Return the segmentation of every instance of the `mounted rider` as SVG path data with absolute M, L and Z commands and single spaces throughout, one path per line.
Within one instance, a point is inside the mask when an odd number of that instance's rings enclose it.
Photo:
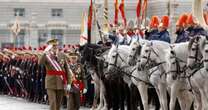
M 118 39 L 117 42 L 119 45 L 129 45 L 131 41 L 131 37 L 127 34 L 127 31 L 123 25 L 120 25 L 118 32 L 117 39 Z
M 127 34 L 131 39 L 130 43 L 133 41 L 137 41 L 138 40 L 140 36 L 138 36 L 138 33 L 137 35 L 134 29 L 136 27 L 134 25 L 134 21 L 130 20 L 128 23 L 127 28 Z
M 179 18 L 177 22 L 176 23 L 176 30 L 175 34 L 177 35 L 175 43 L 185 42 L 189 40 L 188 34 L 185 30 L 186 23 L 188 16 L 187 14 L 182 14 Z
M 201 26 L 195 17 L 194 18 L 192 14 L 189 14 L 188 18 L 187 19 L 187 26 L 188 24 L 186 31 L 187 31 L 189 36 L 191 37 L 195 37 L 196 35 L 200 35 L 207 36 L 208 35 L 206 30 Z
M 145 39 L 150 40 L 154 40 L 155 35 L 157 35 L 158 31 L 159 20 L 158 16 L 152 16 L 149 26 L 149 30 L 146 30 L 145 33 Z
M 158 27 L 158 33 L 155 38 L 154 40 L 158 40 L 166 42 L 171 43 L 170 36 L 169 37 L 169 32 L 167 30 L 169 26 L 169 17 L 167 16 L 163 16 L 161 20 L 161 22 Z

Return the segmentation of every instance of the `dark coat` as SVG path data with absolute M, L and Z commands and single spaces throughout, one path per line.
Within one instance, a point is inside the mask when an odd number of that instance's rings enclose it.
M 182 31 L 176 32 L 177 36 L 175 43 L 185 42 L 189 40 L 189 37 L 187 32 L 183 30 Z

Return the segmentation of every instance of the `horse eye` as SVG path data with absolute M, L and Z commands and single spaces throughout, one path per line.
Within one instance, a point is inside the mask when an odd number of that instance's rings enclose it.
M 172 64 L 175 64 L 175 62 L 172 62 Z
M 208 50 L 205 50 L 205 53 L 208 53 Z
M 111 56 L 114 58 L 115 58 L 115 56 Z
M 196 49 L 197 48 L 192 48 L 192 51 L 195 51 Z
M 131 50 L 135 51 L 137 49 L 134 48 Z
M 148 51 L 149 50 L 145 50 L 146 54 Z

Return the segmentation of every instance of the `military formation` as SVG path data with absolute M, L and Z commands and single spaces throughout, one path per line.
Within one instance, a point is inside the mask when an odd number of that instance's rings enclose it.
M 31 102 L 46 104 L 50 104 L 50 110 L 58 110 L 62 105 L 66 106 L 71 105 L 68 109 L 73 110 L 78 110 L 81 104 L 84 104 L 85 100 L 85 95 L 83 94 L 87 92 L 87 86 L 84 80 L 84 70 L 79 62 L 79 54 L 77 53 L 78 45 L 68 45 L 61 48 L 58 47 L 58 43 L 57 39 L 53 39 L 47 42 L 48 46 L 44 46 L 37 48 L 32 49 L 31 47 L 25 48 L 27 47 L 17 48 L 3 49 L 0 53 L 0 94 L 5 95 L 16 97 L 21 97 Z M 54 66 L 53 59 L 56 63 Z M 62 99 L 66 99 L 63 102 Z

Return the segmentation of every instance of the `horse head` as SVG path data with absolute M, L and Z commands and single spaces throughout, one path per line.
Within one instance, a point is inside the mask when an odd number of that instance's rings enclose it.
M 142 68 L 149 66 L 150 66 L 150 64 L 154 62 L 156 58 L 156 55 L 155 57 L 156 54 L 153 54 L 155 51 L 153 47 L 153 43 L 151 42 L 146 42 L 142 47 L 141 51 L 141 55 L 140 64 Z
M 128 58 L 127 63 L 131 66 L 137 65 L 136 64 L 139 59 L 138 58 L 140 55 L 141 50 L 142 46 L 139 41 L 135 41 L 131 43 L 130 46 L 130 55 L 129 53 L 127 60 Z
M 128 65 L 127 63 L 127 59 L 124 57 L 127 57 L 129 53 L 129 46 L 121 45 L 119 46 L 112 46 L 112 47 L 109 52 L 107 57 L 108 65 L 107 71 L 105 75 L 107 77 L 122 76 L 121 74 L 116 74 L 118 73 L 122 73 L 122 70 Z
M 96 59 L 95 54 L 96 56 L 96 50 L 100 48 L 101 48 L 101 46 L 94 44 L 85 44 L 84 46 L 80 47 L 79 51 L 81 55 L 81 63 L 84 64 L 87 62 L 89 62 L 91 64 L 96 65 L 96 61 L 97 63 Z
M 204 66 L 207 72 L 208 70 L 208 39 L 206 37 L 206 39 L 203 50 L 203 58 Z
M 205 42 L 205 38 L 204 36 L 200 36 L 199 35 L 195 36 L 196 37 L 190 39 L 188 47 L 188 54 L 187 65 L 188 67 L 193 68 L 196 66 L 201 63 L 203 49 Z

